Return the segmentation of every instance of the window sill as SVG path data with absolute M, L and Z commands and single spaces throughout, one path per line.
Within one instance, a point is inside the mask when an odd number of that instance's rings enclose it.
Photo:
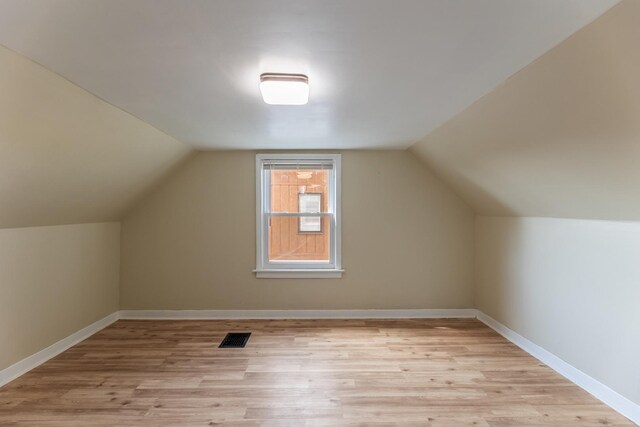
M 344 270 L 340 269 L 328 269 L 324 270 L 318 269 L 280 269 L 278 270 L 253 270 L 256 274 L 256 278 L 293 278 L 297 279 L 316 278 L 341 278 Z

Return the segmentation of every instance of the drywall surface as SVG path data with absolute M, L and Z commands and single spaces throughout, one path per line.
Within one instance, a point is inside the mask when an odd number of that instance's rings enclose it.
M 640 38 L 640 1 L 628 0 L 621 3 L 522 70 L 492 92 L 413 146 L 411 150 L 427 164 L 481 214 L 503 216 L 524 216 L 624 220 L 640 221 L 640 199 L 637 195 L 640 182 L 640 78 L 640 50 L 637 45 Z
M 24 57 L 0 45 L 0 180 L 0 228 L 85 223 L 119 220 L 130 205 L 143 194 L 165 173 L 186 156 L 189 150 L 185 145 L 125 112 L 111 105 Z
M 134 208 L 122 222 L 121 309 L 317 309 L 412 308 L 473 308 L 473 240 L 474 214 L 466 204 L 449 190 L 407 151 L 345 151 L 342 160 L 342 240 L 343 266 L 346 271 L 342 279 L 256 279 L 252 271 L 255 267 L 255 152 L 200 152 Z
M 547 350 L 636 403 L 640 405 L 640 309 L 640 223 L 534 218 L 478 217 L 476 224 L 477 235 L 476 250 L 477 308 L 526 338 Z
M 91 224 L 5 229 L 0 230 L 0 370 L 39 351 L 98 320 L 118 310 L 120 234 L 120 223 L 98 223 Z

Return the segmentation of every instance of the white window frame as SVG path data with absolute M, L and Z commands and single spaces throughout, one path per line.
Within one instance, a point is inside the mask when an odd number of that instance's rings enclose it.
M 254 271 L 257 278 L 340 278 L 343 272 L 341 262 L 341 154 L 279 154 L 256 154 L 256 267 Z M 319 161 L 331 161 L 333 165 L 328 174 L 328 211 L 320 214 L 314 213 L 309 214 L 282 212 L 276 213 L 270 212 L 270 175 L 264 167 L 267 163 L 280 162 L 285 163 L 301 163 Z M 291 216 L 295 217 L 312 216 L 326 216 L 330 218 L 329 224 L 329 261 L 269 261 L 268 256 L 269 219 L 273 216 Z

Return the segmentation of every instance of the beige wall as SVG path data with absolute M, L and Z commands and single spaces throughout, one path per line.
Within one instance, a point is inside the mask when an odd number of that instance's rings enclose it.
M 342 245 L 345 274 L 342 279 L 256 279 L 252 271 L 255 267 L 255 152 L 200 152 L 129 213 L 122 224 L 121 309 L 317 309 L 378 308 L 473 308 L 472 266 L 474 217 L 472 211 L 443 185 L 407 151 L 348 151 L 343 153 Z
M 476 261 L 477 305 L 480 310 L 636 403 L 640 405 L 640 309 L 640 223 L 530 218 L 477 217 Z
M 118 287 L 120 255 L 120 226 L 117 222 L 92 224 L 6 229 L 0 230 L 0 370 L 43 349 L 61 339 L 118 310 Z
M 119 220 L 125 210 L 161 176 L 184 157 L 189 151 L 185 145 L 125 112 L 111 105 L 24 57 L 0 45 L 0 228 L 82 223 Z
M 413 146 L 411 150 L 427 163 L 480 213 L 485 215 L 534 216 L 620 220 L 640 220 L 640 199 L 637 195 L 640 181 L 640 77 L 640 24 L 640 0 L 626 0 L 615 6 L 598 19 L 519 72 L 495 90 Z

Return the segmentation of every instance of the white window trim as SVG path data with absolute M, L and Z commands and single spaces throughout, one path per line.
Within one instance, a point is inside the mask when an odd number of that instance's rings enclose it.
M 341 261 L 341 154 L 281 154 L 276 153 L 272 154 L 256 154 L 256 267 L 254 271 L 257 278 L 341 278 L 343 271 Z M 264 163 L 272 160 L 329 160 L 333 161 L 332 178 L 329 184 L 333 186 L 333 192 L 329 190 L 329 213 L 333 219 L 333 223 L 330 229 L 330 262 L 288 262 L 276 263 L 267 261 L 268 252 L 267 211 L 267 206 L 269 194 L 263 168 Z M 287 216 L 282 213 L 278 216 Z

